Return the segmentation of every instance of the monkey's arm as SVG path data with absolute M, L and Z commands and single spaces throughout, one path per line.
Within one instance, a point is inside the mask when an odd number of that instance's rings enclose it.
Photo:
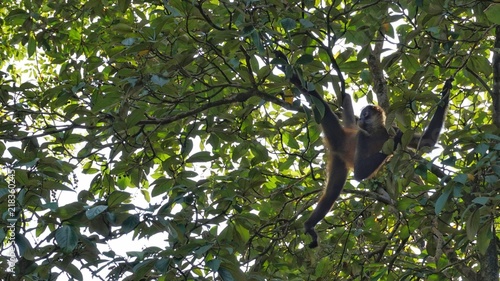
M 449 103 L 450 93 L 452 87 L 453 77 L 446 80 L 445 84 L 441 93 L 442 98 L 426 130 L 422 135 L 416 134 L 412 139 L 409 144 L 409 146 L 418 150 L 424 147 L 428 147 L 432 148 L 437 142 L 439 138 L 446 116 Z M 402 133 L 399 131 L 395 138 L 395 146 L 401 139 Z
M 433 117 L 427 128 L 416 146 L 417 150 L 423 147 L 433 147 L 437 142 L 445 120 L 449 103 L 450 93 L 452 86 L 453 78 L 449 78 L 446 82 L 441 93 L 442 97 L 440 104 L 439 104 Z
M 341 149 L 345 135 L 344 130 L 340 121 L 336 114 L 333 112 L 328 104 L 324 99 L 315 89 L 309 90 L 306 83 L 301 79 L 300 70 L 294 68 L 288 64 L 288 60 L 284 54 L 280 51 L 274 51 L 275 55 L 283 64 L 277 67 L 286 74 L 292 84 L 304 95 L 311 97 L 312 101 L 316 108 L 315 114 L 320 121 L 325 137 L 330 143 L 331 148 L 335 150 Z M 343 117 L 345 126 L 352 128 L 356 128 L 356 120 L 354 115 L 351 97 L 345 93 L 344 87 L 343 86 L 342 99 Z
M 342 125 L 337 115 L 333 112 L 328 104 L 319 93 L 315 90 L 308 91 L 303 85 L 297 74 L 293 74 L 290 80 L 300 91 L 304 95 L 312 97 L 313 101 L 312 101 L 316 108 L 315 114 L 320 114 L 319 118 L 321 121 L 321 125 L 324 136 L 332 150 L 337 151 L 341 150 L 345 142 L 346 134 Z M 344 110 L 343 115 L 350 119 L 355 120 L 353 112 L 351 99 L 348 95 L 343 100 L 343 104 Z
M 314 248 L 318 246 L 317 235 L 314 229 L 315 225 L 325 217 L 325 216 L 330 210 L 333 204 L 339 196 L 347 179 L 348 168 L 345 162 L 339 157 L 330 152 L 329 158 L 333 158 L 328 161 L 327 173 L 328 177 L 326 184 L 326 187 L 323 194 L 318 202 L 316 207 L 311 215 L 304 224 L 306 234 L 308 234 L 312 237 L 312 241 L 309 245 L 310 248 Z
M 342 101 L 342 105 L 343 111 L 342 115 L 344 124 L 346 127 L 355 128 L 357 127 L 356 123 L 356 119 L 354 113 L 351 96 L 348 94 L 343 94 Z
M 320 103 L 324 109 L 323 119 L 330 119 L 334 118 L 338 120 L 337 116 L 333 112 L 330 108 L 328 104 L 320 94 L 315 90 L 308 91 L 302 84 L 302 82 L 299 78 L 297 74 L 294 74 L 290 80 L 301 92 L 302 94 L 311 96 L 320 102 Z M 342 93 L 342 116 L 344 124 L 347 127 L 356 128 L 356 119 L 354 113 L 351 96 L 348 94 Z

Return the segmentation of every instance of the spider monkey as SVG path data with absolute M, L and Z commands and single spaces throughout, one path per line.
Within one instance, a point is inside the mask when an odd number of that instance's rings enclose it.
M 324 142 L 327 153 L 326 186 L 323 194 L 319 200 L 316 208 L 304 224 L 305 232 L 312 237 L 312 241 L 309 245 L 310 249 L 318 246 L 317 235 L 314 229 L 315 225 L 325 217 L 340 194 L 346 181 L 349 171 L 354 170 L 354 179 L 358 181 L 372 177 L 385 162 L 389 155 L 382 152 L 383 145 L 390 137 L 385 127 L 385 112 L 380 106 L 370 105 L 364 108 L 357 123 L 354 115 L 350 94 L 342 93 L 343 125 L 320 94 L 315 90 L 307 90 L 297 74 L 293 74 L 290 80 L 302 93 L 318 100 L 324 109 L 324 114 L 320 116 Z M 453 78 L 448 78 L 441 92 L 442 98 L 425 132 L 421 135 L 414 135 L 410 142 L 409 146 L 418 150 L 423 147 L 433 147 L 438 140 L 446 115 Z M 399 129 L 394 138 L 395 149 L 401 141 L 402 133 Z M 318 114 L 319 110 L 314 113 Z

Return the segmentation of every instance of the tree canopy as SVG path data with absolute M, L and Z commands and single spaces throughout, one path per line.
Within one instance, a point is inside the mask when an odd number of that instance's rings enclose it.
M 321 1 L 202 1 L 69 0 L 65 1 L 21 0 L 3 2 L 0 8 L 0 200 L 1 220 L 0 277 L 4 280 L 82 280 L 89 277 L 98 280 L 498 280 L 500 204 L 500 3 L 482 0 L 396 1 L 367 0 Z M 335 110 L 339 109 L 338 98 L 343 89 L 358 101 L 379 104 L 388 112 L 387 129 L 397 125 L 407 137 L 424 129 L 440 100 L 439 93 L 446 79 L 454 77 L 449 113 L 435 153 L 399 148 L 375 178 L 361 182 L 349 180 L 340 199 L 319 226 L 320 248 L 310 249 L 302 224 L 311 212 L 324 183 L 324 149 L 319 128 L 308 101 L 294 88 L 280 66 L 287 63 L 326 98 Z M 277 50 L 287 58 L 276 57 Z

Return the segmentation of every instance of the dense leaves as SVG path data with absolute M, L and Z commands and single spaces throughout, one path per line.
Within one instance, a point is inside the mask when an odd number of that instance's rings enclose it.
M 77 1 L 24 1 L 3 2 L 0 8 L 0 161 L 2 168 L 0 187 L 1 225 L 0 274 L 3 280 L 141 280 L 456 280 L 498 280 L 497 232 L 499 217 L 500 137 L 492 119 L 493 54 L 500 4 L 486 1 L 273 1 Z M 399 149 L 375 179 L 359 183 L 351 181 L 329 216 L 318 227 L 321 248 L 313 251 L 305 247 L 309 238 L 302 234 L 302 223 L 310 213 L 324 180 L 323 144 L 311 107 L 318 102 L 301 97 L 286 79 L 288 71 L 296 71 L 335 106 L 345 80 L 347 90 L 357 101 L 379 102 L 388 112 L 388 123 L 406 130 L 402 141 L 423 128 L 439 101 L 439 91 L 447 77 L 455 76 L 448 119 L 437 153 L 425 154 Z M 276 57 L 276 50 L 287 57 Z

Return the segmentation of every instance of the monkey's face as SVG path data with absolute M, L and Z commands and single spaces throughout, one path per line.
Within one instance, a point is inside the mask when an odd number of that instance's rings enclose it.
M 385 123 L 385 113 L 381 107 L 372 105 L 369 105 L 362 110 L 358 123 L 359 127 L 365 130 L 370 131 L 377 129 L 382 126 L 383 127 Z

